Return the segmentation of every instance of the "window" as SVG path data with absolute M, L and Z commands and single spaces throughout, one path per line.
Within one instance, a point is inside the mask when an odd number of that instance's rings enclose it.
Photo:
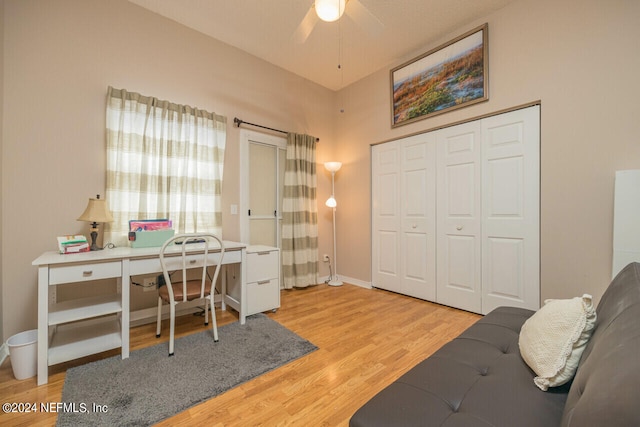
M 104 241 L 120 246 L 127 245 L 128 221 L 134 219 L 153 219 L 166 218 L 172 220 L 176 233 L 185 233 L 206 231 L 221 235 L 222 227 L 221 195 L 226 137 L 226 118 L 209 112 L 109 87 L 107 99 L 106 125 L 107 135 L 107 186 L 106 197 L 115 221 L 106 225 Z

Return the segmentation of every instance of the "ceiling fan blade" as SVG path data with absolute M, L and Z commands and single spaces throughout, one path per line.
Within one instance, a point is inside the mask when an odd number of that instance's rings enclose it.
M 358 0 L 348 0 L 345 10 L 345 13 L 349 15 L 361 28 L 372 36 L 377 36 L 381 34 L 384 26 L 380 20 L 372 13 Z
M 313 30 L 318 20 L 317 15 L 313 6 L 312 6 L 307 13 L 293 34 L 292 37 L 295 43 L 301 44 L 305 42 Z

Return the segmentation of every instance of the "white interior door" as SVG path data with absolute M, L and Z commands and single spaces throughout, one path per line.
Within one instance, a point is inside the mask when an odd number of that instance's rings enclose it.
M 540 307 L 539 267 L 539 254 L 540 144 L 539 105 L 487 118 L 482 121 L 482 219 L 482 313 L 486 313 L 502 305 L 514 306 L 535 310 Z
M 283 193 L 285 160 L 286 154 L 286 139 L 243 129 L 241 133 L 241 198 L 240 202 L 241 224 L 241 242 L 253 245 L 264 245 L 281 248 L 281 210 Z
M 481 270 L 481 180 L 480 162 L 481 157 L 480 121 L 472 122 L 436 131 L 437 163 L 437 302 L 474 312 L 480 312 L 482 303 Z
M 403 139 L 401 147 L 401 181 L 400 186 L 401 210 L 401 244 L 400 255 L 402 282 L 400 291 L 404 294 L 432 301 L 436 299 L 436 242 L 435 229 L 436 225 L 435 210 L 435 184 L 436 180 L 435 165 L 435 147 L 433 134 L 424 134 Z
M 400 155 L 398 142 L 391 142 L 371 147 L 372 168 L 372 286 L 396 292 L 402 292 L 400 265 L 400 197 L 399 193 L 400 185 L 400 178 L 399 163 Z

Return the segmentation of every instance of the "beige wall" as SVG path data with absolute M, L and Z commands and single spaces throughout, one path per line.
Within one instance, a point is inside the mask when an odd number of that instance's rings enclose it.
M 239 204 L 238 129 L 232 126 L 232 117 L 320 137 L 317 161 L 340 160 L 345 165 L 336 176 L 339 274 L 365 282 L 371 281 L 370 196 L 369 145 L 532 101 L 542 101 L 541 261 L 543 298 L 566 297 L 589 292 L 599 297 L 609 280 L 611 260 L 613 182 L 614 170 L 640 167 L 640 115 L 637 42 L 640 38 L 640 2 L 633 0 L 522 0 L 441 38 L 336 94 L 244 53 L 122 0 L 4 0 L 2 115 L 1 164 L 0 256 L 4 339 L 16 332 L 36 326 L 36 271 L 30 262 L 43 251 L 55 249 L 55 235 L 78 232 L 89 233 L 86 225 L 75 220 L 85 207 L 87 198 L 105 191 L 104 108 L 106 87 L 110 85 L 210 110 L 228 116 L 228 143 L 223 194 L 225 239 L 239 239 L 238 217 L 229 214 L 231 204 Z M 395 129 L 389 127 L 389 69 L 484 22 L 489 22 L 490 101 Z M 330 191 L 330 175 L 319 166 L 320 253 L 331 253 L 331 211 L 322 205 Z
M 485 22 L 489 23 L 489 49 L 490 101 L 394 129 L 390 129 L 389 69 L 379 71 L 343 90 L 337 97 L 344 100 L 345 113 L 338 117 L 336 157 L 346 163 L 337 177 L 336 192 L 340 198 L 338 259 L 342 275 L 371 281 L 370 192 L 370 164 L 369 145 L 541 99 L 541 293 L 543 299 L 575 296 L 587 292 L 599 298 L 610 280 L 612 248 L 612 216 L 614 171 L 621 169 L 640 168 L 640 81 L 637 77 L 640 61 L 637 44 L 640 39 L 640 2 L 633 0 L 567 0 L 521 0 L 476 21 L 391 64 L 391 68 L 460 34 Z
M 322 139 L 318 147 L 318 161 L 327 160 L 333 137 L 331 110 L 334 93 L 236 49 L 145 10 L 124 0 L 6 0 L 4 18 L 4 122 L 2 165 L 2 265 L 4 337 L 36 326 L 37 314 L 36 269 L 30 263 L 43 251 L 56 249 L 56 236 L 71 233 L 89 233 L 87 224 L 76 221 L 90 197 L 105 191 L 105 98 L 108 85 L 216 112 L 228 117 L 227 145 L 223 194 L 224 239 L 239 240 L 238 215 L 230 216 L 230 204 L 239 204 L 239 130 L 233 126 L 234 115 L 247 121 L 296 132 L 307 132 Z M 329 191 L 329 177 L 320 176 L 320 195 L 325 198 Z M 329 227 L 323 221 L 319 227 Z

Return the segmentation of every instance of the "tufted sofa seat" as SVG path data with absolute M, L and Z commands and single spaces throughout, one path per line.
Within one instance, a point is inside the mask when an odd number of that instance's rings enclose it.
M 529 310 L 510 307 L 500 307 L 485 316 L 457 337 L 381 391 L 354 414 L 350 421 L 350 427 L 393 426 L 479 426 L 640 426 L 640 264 L 632 263 L 619 273 L 603 296 L 596 310 L 598 315 L 594 332 L 583 354 L 573 383 L 543 391 L 532 382 L 535 375 L 520 356 L 518 342 L 521 326 L 534 312 Z

